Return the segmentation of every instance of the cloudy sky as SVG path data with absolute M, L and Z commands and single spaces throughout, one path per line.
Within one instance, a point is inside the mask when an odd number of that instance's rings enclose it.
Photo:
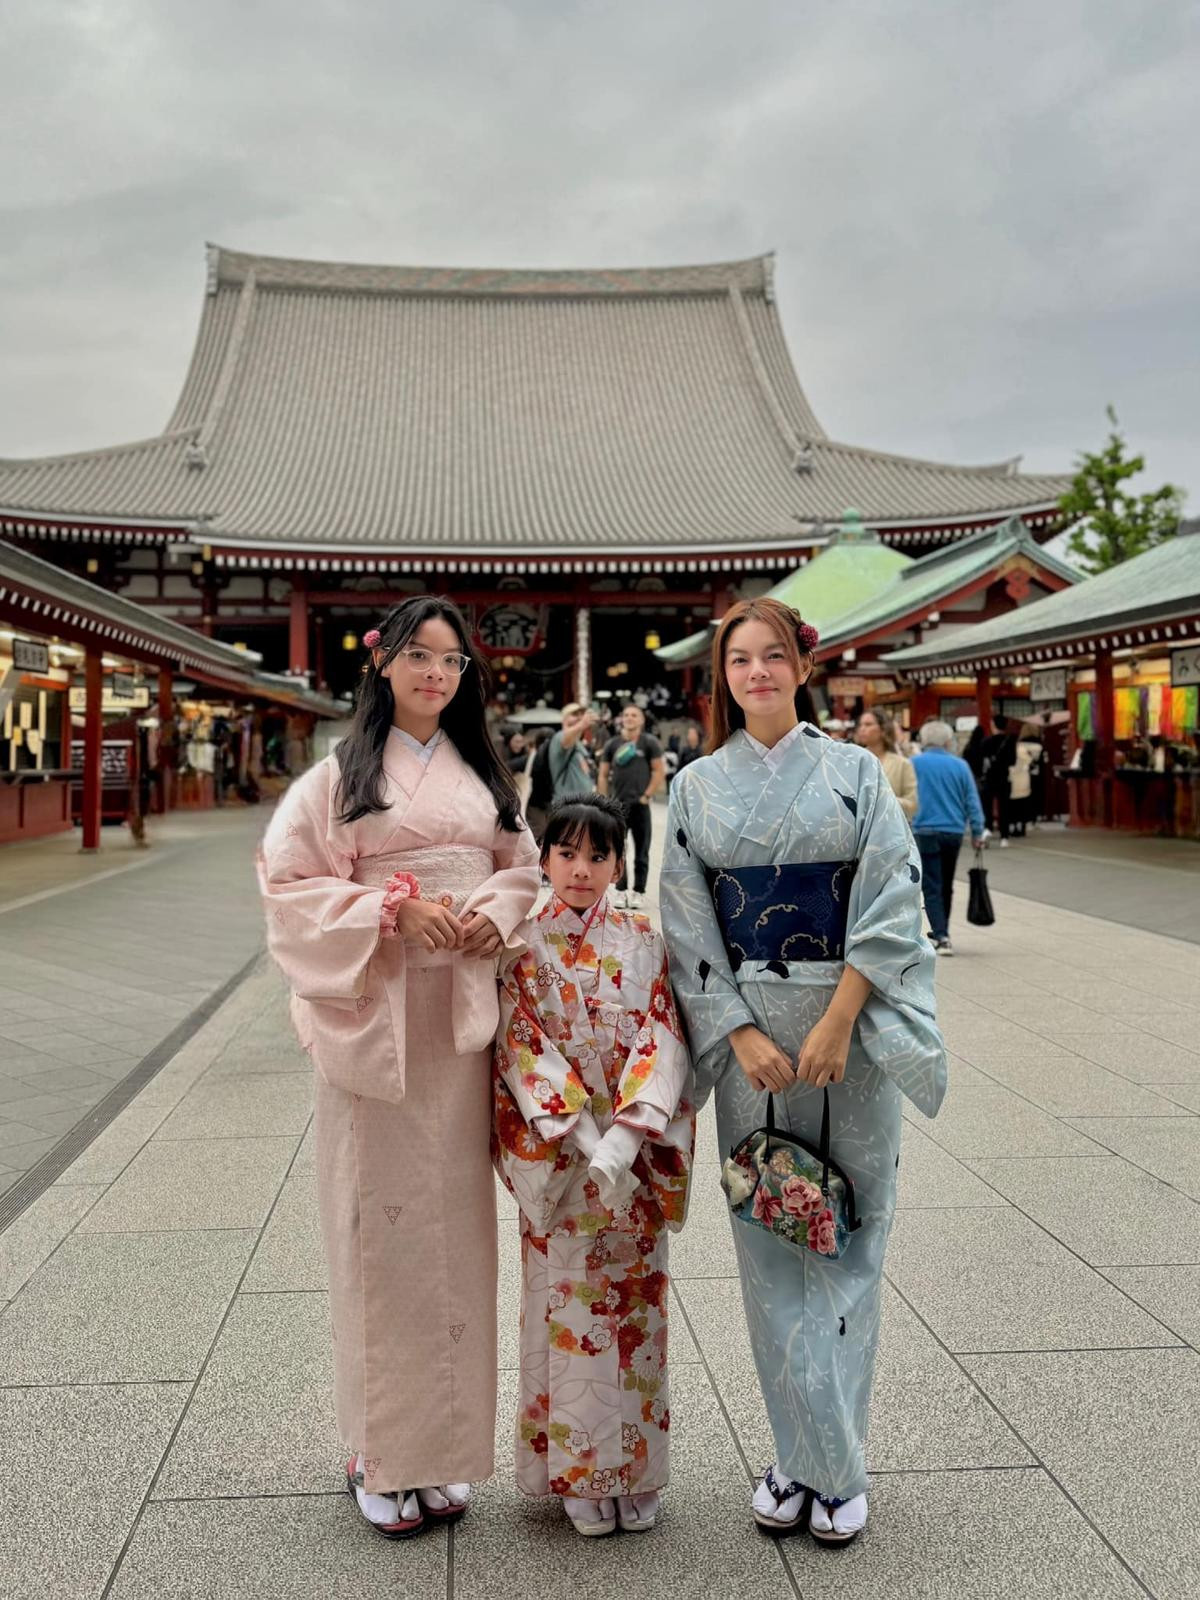
M 251 251 L 349 260 L 487 266 L 619 266 L 721 259 L 777 250 L 780 310 L 802 380 L 829 433 L 858 443 L 970 463 L 1023 454 L 1028 468 L 1057 471 L 1103 438 L 1108 401 L 1149 464 L 1146 486 L 1169 478 L 1191 490 L 1190 512 L 1200 512 L 1200 165 L 1196 110 L 1200 65 L 1200 4 L 1185 0 L 1010 0 L 1004 5 L 922 0 L 261 0 L 0 0 L 0 457 L 121 443 L 160 430 L 182 381 L 201 305 L 205 240 Z

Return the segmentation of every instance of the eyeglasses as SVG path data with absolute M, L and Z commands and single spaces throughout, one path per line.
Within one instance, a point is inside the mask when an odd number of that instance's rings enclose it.
M 453 676 L 461 676 L 470 664 L 471 658 L 460 652 L 449 652 L 436 656 L 434 652 L 424 648 L 415 647 L 399 650 L 397 654 L 404 657 L 410 670 L 416 673 L 423 673 L 429 670 L 437 659 L 446 673 Z

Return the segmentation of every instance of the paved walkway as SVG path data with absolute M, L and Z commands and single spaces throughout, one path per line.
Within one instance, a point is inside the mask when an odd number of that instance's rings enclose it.
M 660 1529 L 638 1540 L 580 1541 L 552 1505 L 524 1502 L 512 1486 L 508 1440 L 515 1384 L 518 1251 L 512 1204 L 503 1199 L 499 1469 L 460 1528 L 394 1547 L 366 1533 L 345 1503 L 329 1388 L 327 1306 L 313 1191 L 309 1074 L 287 1031 L 281 982 L 261 963 L 111 1124 L 0 1238 L 0 1467 L 0 1596 L 287 1597 L 297 1600 L 555 1595 L 802 1596 L 807 1600 L 1187 1598 L 1200 1590 L 1200 1467 L 1194 1442 L 1200 1395 L 1200 960 L 1194 945 L 999 894 L 995 929 L 954 928 L 958 956 L 939 967 L 940 1005 L 953 1060 L 951 1096 L 936 1122 L 908 1110 L 871 1436 L 872 1523 L 862 1543 L 835 1556 L 798 1539 L 776 1545 L 754 1533 L 745 1511 L 752 1478 L 772 1454 L 742 1321 L 711 1117 L 705 1115 L 691 1221 L 673 1245 L 673 1480 Z M 189 910 L 208 938 L 256 939 L 256 916 L 227 902 Z M 208 881 L 237 894 L 241 869 L 212 859 Z M 53 900 L 67 927 L 95 887 Z M 223 845 L 244 863 L 246 836 L 232 828 Z M 159 897 L 183 905 L 165 864 Z
M 253 807 L 150 819 L 152 847 L 135 850 L 123 829 L 105 828 L 99 853 L 81 855 L 76 832 L 3 848 L 0 890 L 0 1197 L 88 1116 L 144 1059 L 254 957 L 262 943 L 258 898 L 252 872 L 252 854 L 267 813 Z

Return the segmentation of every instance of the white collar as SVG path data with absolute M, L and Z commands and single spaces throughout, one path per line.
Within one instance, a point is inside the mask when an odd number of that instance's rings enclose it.
M 442 731 L 439 727 L 428 742 L 423 744 L 414 736 L 393 724 L 389 732 L 394 736 L 420 759 L 423 765 L 428 765 L 442 735 Z
M 767 746 L 743 729 L 743 733 L 752 750 L 773 770 L 777 768 L 791 747 L 803 732 L 805 724 L 800 722 L 772 746 Z

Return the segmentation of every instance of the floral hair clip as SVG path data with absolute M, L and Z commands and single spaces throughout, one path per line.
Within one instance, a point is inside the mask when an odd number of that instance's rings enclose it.
M 363 639 L 363 645 L 367 648 L 375 648 L 380 644 L 381 636 L 379 629 L 371 629 L 364 634 Z
M 814 652 L 819 642 L 819 634 L 817 629 L 808 623 L 800 622 L 798 626 L 797 633 L 799 643 L 806 651 Z

